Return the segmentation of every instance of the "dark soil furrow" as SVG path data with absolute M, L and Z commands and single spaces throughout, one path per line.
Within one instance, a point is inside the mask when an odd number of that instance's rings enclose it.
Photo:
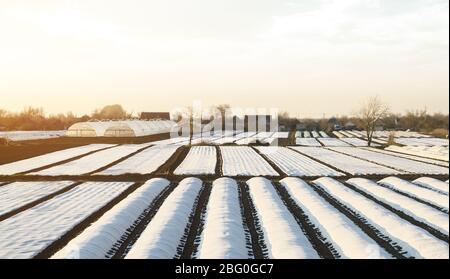
M 285 176 L 284 172 L 273 162 L 264 154 L 260 152 L 257 148 L 253 147 L 251 148 L 260 155 L 280 176 Z
M 248 228 L 251 237 L 251 241 L 254 259 L 268 259 L 268 252 L 267 247 L 264 240 L 264 235 L 254 206 L 248 191 L 248 187 L 245 182 L 240 182 L 238 183 L 240 190 L 241 196 L 241 200 L 244 211 L 244 221 Z
M 400 210 L 396 209 L 388 204 L 379 200 L 375 197 L 369 194 L 358 188 L 346 183 L 342 184 L 358 193 L 382 206 L 396 214 L 403 219 L 409 222 L 414 225 L 419 227 L 427 231 L 431 234 L 437 238 L 442 240 L 446 242 L 449 242 L 449 236 L 430 226 L 420 221 Z
M 379 166 L 385 167 L 390 169 L 405 173 L 411 173 L 413 172 L 406 171 L 403 169 L 398 168 L 384 164 L 379 163 L 369 159 L 370 158 L 364 158 L 342 152 L 328 148 L 327 146 L 326 148 L 327 150 L 332 151 L 339 154 L 344 155 L 351 157 L 368 162 L 375 164 Z
M 219 146 L 216 146 L 217 159 L 215 171 L 216 176 L 222 176 L 223 174 L 222 170 L 223 168 L 223 160 L 220 148 Z
M 343 173 L 347 176 L 351 176 L 351 174 L 345 171 L 341 170 L 334 166 L 326 163 L 315 158 L 299 151 L 295 149 L 291 148 L 289 149 L 294 151 L 318 163 L 326 166 L 336 171 Z
M 131 228 L 127 232 L 123 239 L 121 239 L 120 243 L 117 243 L 109 253 L 113 259 L 123 259 L 128 253 L 144 231 L 166 199 L 171 194 L 178 184 L 178 183 L 171 182 L 171 183 L 149 206 L 141 215 L 135 222 Z
M 432 203 L 419 198 L 415 196 L 404 192 L 396 189 L 392 187 L 388 186 L 384 184 L 379 183 L 378 185 L 379 185 L 382 187 L 384 187 L 397 193 L 412 199 L 423 204 L 427 205 L 440 211 L 444 213 L 449 214 L 449 211 L 439 206 Z
M 413 161 L 417 161 L 416 162 L 428 164 L 442 167 L 446 167 L 439 164 L 431 162 L 425 162 L 420 160 L 421 158 L 414 155 L 406 154 L 404 154 L 388 150 L 386 151 L 397 153 L 395 154 L 389 154 L 382 152 L 377 151 L 378 149 L 379 148 L 375 148 L 368 150 L 370 151 L 382 154 L 394 156 L 397 154 L 400 155 L 414 156 L 412 158 L 410 157 L 406 158 L 406 157 L 399 156 L 399 157 Z M 426 158 L 422 157 L 422 159 L 426 159 L 439 161 L 439 162 L 448 164 L 448 162 L 442 161 L 435 159 Z M 418 158 L 413 158 L 416 157 Z
M 310 220 L 307 214 L 303 211 L 301 207 L 297 205 L 288 192 L 280 183 L 272 183 L 283 202 L 294 217 L 307 238 L 313 247 L 318 253 L 321 258 L 328 259 L 333 259 L 341 257 L 337 251 L 329 241 L 322 235 L 320 231 Z
M 183 249 L 180 255 L 180 259 L 192 259 L 198 250 L 199 242 L 203 228 L 204 214 L 205 214 L 212 188 L 211 183 L 204 183 L 203 188 L 200 193 L 197 200 L 194 208 L 193 213 L 190 219 L 190 225 L 188 229 L 189 231 L 186 238 L 184 242 Z
M 174 174 L 173 173 L 176 169 L 183 161 L 189 152 L 190 148 L 189 146 L 180 146 L 172 156 L 162 165 L 153 173 L 156 175 L 168 175 L 173 176 Z
M 356 225 L 365 233 L 375 241 L 379 245 L 395 258 L 403 259 L 407 258 L 405 250 L 403 252 L 401 247 L 391 239 L 383 234 L 362 216 L 345 205 L 321 188 L 317 186 L 311 186 L 314 191 L 315 191 L 330 204 L 351 220 Z
M 248 251 L 248 255 L 250 259 L 255 259 L 255 249 L 259 248 L 260 247 L 254 248 L 252 242 L 252 234 L 248 222 L 255 222 L 252 220 L 248 220 L 247 216 L 246 215 L 245 205 L 244 204 L 243 191 L 242 187 L 238 185 L 239 203 L 241 212 L 241 216 L 243 221 L 243 225 L 246 239 L 246 247 Z M 261 257 L 262 259 L 262 254 Z
M 433 188 L 428 186 L 415 183 L 412 181 L 410 181 L 411 183 L 420 188 L 426 189 L 443 195 L 448 196 L 449 196 L 449 194 L 445 192 L 438 189 Z

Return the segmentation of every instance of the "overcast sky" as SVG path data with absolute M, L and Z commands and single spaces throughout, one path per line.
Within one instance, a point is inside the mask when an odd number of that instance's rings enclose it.
M 336 114 L 351 114 L 366 97 L 377 94 L 397 112 L 426 107 L 431 112 L 449 112 L 449 5 L 447 0 L 322 0 L 163 0 L 159 1 L 139 0 L 118 1 L 114 0 L 67 1 L 61 0 L 0 0 L 0 108 L 17 111 L 28 105 L 39 106 L 51 113 L 72 111 L 78 114 L 87 113 L 106 104 L 119 103 L 131 111 L 162 111 L 189 104 L 194 100 L 200 100 L 206 105 L 225 103 L 241 107 L 275 107 L 301 117 L 318 117 Z

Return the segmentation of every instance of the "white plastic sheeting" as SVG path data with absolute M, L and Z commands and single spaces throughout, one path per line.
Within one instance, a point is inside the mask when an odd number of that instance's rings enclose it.
M 320 257 L 310 243 L 293 216 L 283 202 L 270 181 L 264 178 L 253 178 L 247 181 L 249 188 L 249 192 L 257 213 L 260 224 L 264 233 L 264 240 L 267 246 L 269 259 L 315 259 Z
M 205 221 L 203 228 L 199 250 L 197 258 L 202 259 L 248 259 L 249 255 L 240 204 L 238 186 L 235 180 L 228 178 L 221 178 L 214 181 L 206 212 Z
M 190 216 L 194 209 L 194 205 L 202 187 L 202 181 L 196 178 L 185 178 L 180 183 L 165 201 L 140 237 L 134 245 L 126 257 L 126 259 L 172 259 L 176 257 L 178 253 L 177 249 L 186 233 L 186 227 L 188 226 Z
M 34 257 L 40 252 L 59 239 L 66 233 L 130 187 L 134 183 L 126 182 L 88 182 L 78 186 L 67 192 L 7 219 L 0 223 L 0 258 L 13 259 L 26 259 Z
M 399 245 L 408 257 L 432 259 L 449 259 L 449 248 L 448 243 L 438 239 L 426 231 L 418 227 L 413 225 L 392 212 L 371 200 L 345 186 L 341 183 L 331 178 L 321 178 L 313 182 L 318 186 L 331 195 L 337 200 L 364 218 L 368 223 L 379 231 L 383 236 L 387 236 Z
M 111 257 L 108 253 L 140 216 L 153 202 L 169 184 L 168 180 L 157 178 L 148 181 L 106 213 L 92 225 L 71 241 L 61 250 L 55 254 L 52 258 L 57 259 L 106 259 Z
M 363 232 L 360 228 L 344 215 L 326 201 L 305 182 L 298 178 L 286 178 L 280 181 L 281 186 L 285 188 L 296 204 L 307 214 L 309 219 L 333 247 L 339 254 L 340 258 L 347 259 L 376 259 L 391 258 L 391 256 L 385 251 L 372 239 Z

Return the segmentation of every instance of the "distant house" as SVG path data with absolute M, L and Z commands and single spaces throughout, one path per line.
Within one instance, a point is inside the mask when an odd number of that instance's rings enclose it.
M 306 130 L 306 124 L 302 122 L 301 122 L 297 124 L 296 125 L 296 130 L 298 131 L 302 131 Z
M 328 130 L 331 131 L 338 131 L 342 130 L 342 126 L 337 119 L 338 118 L 333 117 L 328 120 Z
M 166 120 L 170 120 L 170 113 L 168 112 L 142 112 L 140 115 L 140 119 L 143 120 L 153 120 L 157 119 Z
M 346 131 L 347 130 L 356 130 L 357 128 L 356 124 L 354 124 L 354 123 L 350 121 L 346 123 L 344 127 Z
M 375 127 L 375 131 L 383 131 L 385 126 L 384 123 L 377 123 L 377 125 Z

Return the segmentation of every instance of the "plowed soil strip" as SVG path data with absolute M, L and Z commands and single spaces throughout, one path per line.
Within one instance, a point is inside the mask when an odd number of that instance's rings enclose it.
M 379 231 L 368 223 L 364 218 L 349 208 L 341 203 L 335 198 L 319 187 L 311 187 L 323 198 L 353 222 L 365 233 L 370 237 L 379 245 L 384 248 L 387 252 L 396 258 L 405 259 L 404 252 L 399 251 L 401 248 L 392 244 L 392 240 L 386 237 L 381 235 Z
M 196 203 L 196 207 L 194 213 L 193 211 L 192 219 L 190 222 L 189 232 L 185 241 L 183 252 L 181 254 L 180 259 L 192 259 L 198 249 L 199 244 L 199 238 L 201 234 L 203 227 L 204 214 L 205 214 L 209 198 L 212 188 L 211 183 L 204 183 L 203 187 Z
M 93 223 L 99 219 L 102 215 L 108 211 L 118 203 L 125 198 L 131 193 L 137 189 L 143 183 L 136 183 L 131 186 L 109 202 L 104 206 L 95 212 L 93 213 L 82 222 L 78 224 L 69 231 L 63 235 L 56 241 L 54 242 L 35 256 L 34 259 L 49 259 L 53 255 L 64 247 L 74 238 L 78 235 Z
M 114 253 L 113 259 L 123 259 L 134 245 L 153 218 L 161 206 L 170 194 L 171 194 L 178 184 L 173 182 L 163 191 L 140 217 L 135 224 L 134 228 L 130 231 L 127 238 L 123 240 L 120 246 L 115 249 L 110 253 Z
M 400 210 L 398 210 L 388 204 L 381 201 L 377 199 L 371 195 L 365 192 L 354 186 L 344 182 L 342 184 L 358 193 L 380 205 L 391 211 L 399 216 L 403 219 L 409 222 L 414 225 L 419 227 L 427 231 L 431 234 L 437 238 L 442 240 L 446 242 L 449 242 L 449 236 L 424 223 L 419 221 Z
M 243 190 L 242 186 L 238 182 L 238 187 L 239 203 L 241 211 L 241 217 L 243 221 L 244 230 L 246 238 L 246 247 L 249 252 L 249 256 L 253 259 L 256 259 L 255 254 L 255 250 L 260 249 L 260 247 L 254 247 L 253 244 L 252 239 L 252 235 L 249 226 L 249 221 L 253 223 L 253 220 L 249 220 L 246 214 L 244 207 Z M 262 256 L 262 251 L 261 253 L 261 258 Z
M 30 203 L 24 205 L 16 209 L 6 213 L 2 215 L 0 215 L 0 222 L 9 218 L 17 214 L 33 207 L 44 202 L 53 198 L 61 194 L 69 191 L 75 187 L 81 184 L 81 182 L 77 183 L 75 183 L 62 189 L 51 194 L 34 201 Z
M 189 152 L 190 148 L 189 146 L 180 146 L 170 159 L 168 160 L 160 167 L 155 172 L 156 175 L 173 175 L 173 173 L 177 167 L 181 164 Z
M 220 146 L 216 146 L 217 157 L 215 173 L 216 175 L 221 177 L 224 174 L 222 173 L 223 161 L 221 151 L 219 147 Z
M 238 182 L 239 187 L 241 196 L 241 201 L 243 209 L 244 217 L 244 221 L 249 231 L 251 238 L 251 243 L 254 259 L 266 259 L 267 255 L 262 250 L 268 250 L 264 242 L 263 232 L 260 228 L 260 224 L 257 215 L 256 211 L 252 202 L 248 191 L 248 187 L 245 182 Z
M 295 204 L 291 197 L 284 187 L 281 186 L 279 182 L 272 182 L 277 192 L 283 201 L 286 206 L 294 217 L 313 247 L 318 253 L 321 258 L 328 259 L 332 259 L 340 257 L 337 252 L 332 246 L 332 244 L 328 243 L 325 238 L 321 234 L 319 229 L 314 227 L 314 226 L 305 213 L 299 206 Z

